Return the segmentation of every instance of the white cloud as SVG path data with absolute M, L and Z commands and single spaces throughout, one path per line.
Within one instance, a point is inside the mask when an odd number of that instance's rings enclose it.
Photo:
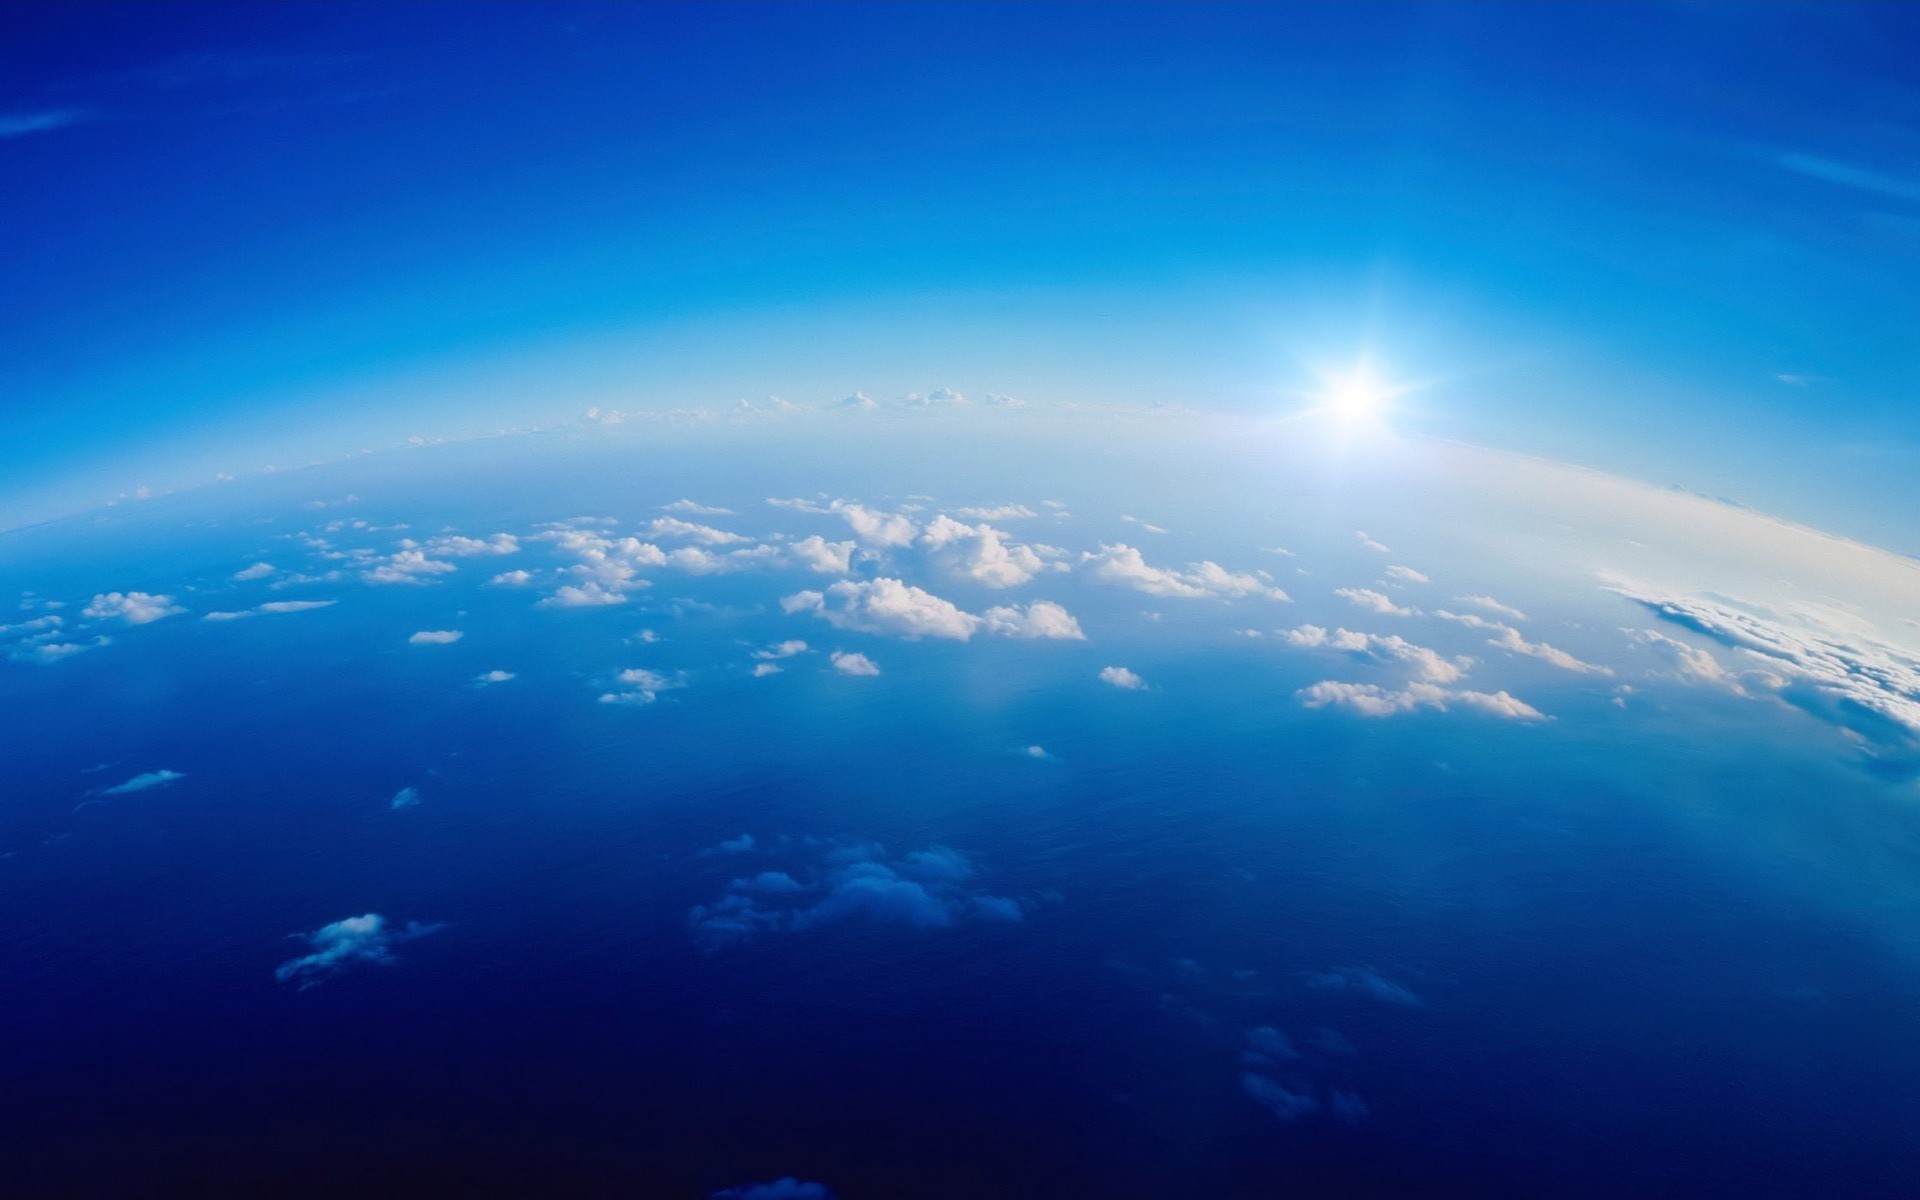
M 184 608 L 175 604 L 172 596 L 134 591 L 125 593 L 112 592 L 95 595 L 83 611 L 84 616 L 95 619 L 119 618 L 132 625 L 142 625 L 185 612 Z
M 626 596 L 597 582 L 590 582 L 585 584 L 561 586 L 552 594 L 540 600 L 537 604 L 542 607 L 593 607 L 622 604 L 627 602 Z
M 526 587 L 534 580 L 532 573 L 524 569 L 517 569 L 512 571 L 500 573 L 492 577 L 488 582 L 491 586 L 514 587 Z
M 1386 717 L 1425 708 L 1445 711 L 1455 704 L 1506 719 L 1544 720 L 1544 714 L 1503 690 L 1492 693 L 1448 689 L 1430 683 L 1412 682 L 1403 690 L 1392 690 L 1377 685 L 1327 680 L 1315 684 L 1297 693 L 1309 708 L 1338 707 L 1365 717 Z
M 809 646 L 805 641 L 797 639 L 789 639 L 753 652 L 752 656 L 757 659 L 769 661 L 790 658 L 809 651 Z
M 303 990 L 356 963 L 389 964 L 396 960 L 391 947 L 436 932 L 442 925 L 411 922 L 402 928 L 393 928 L 381 914 L 369 913 L 333 922 L 311 933 L 301 935 L 312 949 L 311 953 L 284 962 L 275 970 L 275 978 L 282 982 L 298 981 Z
M 1490 620 L 1474 614 L 1461 614 L 1442 609 L 1434 611 L 1432 615 L 1439 618 L 1463 624 L 1472 628 L 1497 631 L 1502 631 L 1512 628 L 1501 622 Z
M 1130 669 L 1122 666 L 1109 666 L 1104 668 L 1097 674 L 1100 680 L 1117 688 L 1128 690 L 1141 690 L 1147 686 L 1143 678 Z
M 1614 673 L 1611 669 L 1586 662 L 1565 651 L 1543 642 L 1535 643 L 1527 641 L 1519 632 L 1511 627 L 1505 627 L 1499 636 L 1489 639 L 1489 645 L 1538 658 L 1564 670 L 1580 673 L 1610 676 Z
M 1473 660 L 1463 657 L 1450 660 L 1431 649 L 1411 643 L 1396 635 L 1377 635 L 1340 629 L 1330 632 L 1320 626 L 1304 625 L 1283 634 L 1283 640 L 1291 647 L 1336 650 L 1371 659 L 1390 659 L 1408 663 L 1417 678 L 1429 683 L 1450 684 L 1462 679 Z
M 485 539 L 478 539 L 456 535 L 445 536 L 433 539 L 425 545 L 426 554 L 450 557 L 467 557 L 489 555 L 504 555 L 518 552 L 520 548 L 518 540 L 513 534 L 499 533 Z
M 1709 651 L 1699 648 L 1652 630 L 1628 630 L 1628 636 L 1647 647 L 1668 664 L 1676 675 L 1684 679 L 1723 683 L 1739 688 L 1734 678 Z
M 979 626 L 980 618 L 961 610 L 950 602 L 894 578 L 881 577 L 868 581 L 839 581 L 825 591 L 802 591 L 781 600 L 782 609 L 788 613 L 813 612 L 837 628 L 915 639 L 926 636 L 968 640 Z
M 881 670 L 875 662 L 863 653 L 835 651 L 830 654 L 831 663 L 835 670 L 843 674 L 855 676 L 877 676 L 881 674 Z
M 1353 532 L 1357 541 L 1363 546 L 1378 553 L 1387 554 L 1393 553 L 1391 548 L 1379 542 L 1363 531 L 1357 531 Z
M 408 639 L 410 645 L 442 645 L 451 644 L 460 640 L 464 637 L 463 631 L 447 630 L 432 631 L 424 630 L 413 633 Z
M 905 548 L 912 544 L 918 531 L 913 521 L 904 515 L 886 513 L 842 500 L 835 500 L 828 508 L 843 517 L 860 540 L 869 545 L 885 548 Z
M 401 789 L 391 798 L 389 806 L 391 810 L 403 810 L 419 806 L 422 802 L 421 794 L 416 787 L 408 786 Z
M 136 775 L 117 785 L 97 790 L 97 795 L 112 796 L 130 794 L 169 784 L 185 777 L 183 772 L 167 769 L 161 769 Z
M 1489 596 L 1481 595 L 1470 595 L 1456 598 L 1464 603 L 1469 603 L 1513 620 L 1526 620 L 1528 615 L 1518 609 Z
M 226 621 L 262 615 L 285 614 L 308 611 L 329 607 L 335 604 L 335 600 L 297 600 L 268 602 L 247 610 L 207 612 L 202 619 L 212 621 Z
M 1396 581 L 1421 584 L 1428 584 L 1432 581 L 1428 576 L 1414 569 L 1399 565 L 1390 565 L 1384 569 L 1384 575 L 1388 578 Z
M 971 520 L 990 521 L 1035 518 L 1038 514 L 1028 506 L 1017 504 L 1001 504 L 1003 505 L 963 507 L 956 510 L 959 516 Z
M 1124 543 L 1102 544 L 1099 552 L 1083 554 L 1082 561 L 1091 565 L 1094 576 L 1104 581 L 1124 585 L 1151 595 L 1187 598 L 1227 598 L 1260 597 L 1276 600 L 1287 600 L 1286 594 L 1256 574 L 1232 573 L 1211 560 L 1190 564 L 1186 572 L 1149 566 L 1138 549 Z
M 1145 531 L 1156 534 L 1164 534 L 1169 533 L 1167 529 L 1158 525 L 1150 523 L 1132 515 L 1122 514 L 1120 520 L 1127 523 L 1135 524 Z
M 662 506 L 663 511 L 685 513 L 695 515 L 732 515 L 733 510 L 721 507 L 703 505 L 690 499 L 682 499 Z
M 111 638 L 98 636 L 87 642 L 64 642 L 29 639 L 14 644 L 9 650 L 9 658 L 14 661 L 43 664 L 50 664 L 61 661 L 83 652 L 111 644 Z
M 377 584 L 418 584 L 428 582 L 426 577 L 455 571 L 457 567 L 452 563 L 430 558 L 419 548 L 404 548 L 378 561 L 376 565 L 362 571 L 361 578 L 367 582 Z
M 1396 604 L 1391 598 L 1375 590 L 1362 588 L 1337 588 L 1334 594 L 1346 599 L 1357 607 L 1381 615 L 1409 616 L 1416 615 L 1417 610 Z
M 790 544 L 789 550 L 799 563 L 818 573 L 825 574 L 846 574 L 851 568 L 851 559 L 856 543 L 852 541 L 829 542 L 819 535 L 813 535 Z
M 559 551 L 576 561 L 563 573 L 574 582 L 563 585 L 540 604 L 555 607 L 585 607 L 622 603 L 627 592 L 650 586 L 639 574 L 643 569 L 667 566 L 668 556 L 656 545 L 630 536 L 617 538 L 592 530 L 569 526 L 550 531 L 543 536 L 554 542 Z
M 742 536 L 702 524 L 690 522 L 674 517 L 663 517 L 652 520 L 647 529 L 648 535 L 654 537 L 683 538 L 711 546 L 738 544 L 749 540 Z
M 276 573 L 277 569 L 273 564 L 262 561 L 234 573 L 231 578 L 237 581 L 248 581 L 260 579 Z
M 988 608 L 983 617 L 988 632 L 1009 637 L 1032 639 L 1084 640 L 1085 636 L 1077 620 L 1060 604 L 1040 600 L 1022 609 L 1016 606 Z
M 479 685 L 487 685 L 503 683 L 517 678 L 516 674 L 500 669 L 494 669 L 477 676 L 474 682 Z
M 676 676 L 669 676 L 644 668 L 629 668 L 620 672 L 616 678 L 621 690 L 607 692 L 599 696 L 599 702 L 618 705 L 642 705 L 655 703 L 660 692 L 684 686 L 684 681 Z
M 939 514 L 926 528 L 920 540 L 948 570 L 988 587 L 1005 588 L 1024 583 L 1046 568 L 1046 564 L 1031 547 L 1004 542 L 1006 534 L 986 524 L 972 525 Z
M 782 669 L 777 663 L 769 662 L 759 662 L 753 667 L 751 673 L 754 678 L 760 678 L 782 673 Z

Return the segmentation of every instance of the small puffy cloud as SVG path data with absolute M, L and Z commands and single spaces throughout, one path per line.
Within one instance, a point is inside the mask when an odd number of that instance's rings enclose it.
M 1462 679 L 1473 660 L 1463 657 L 1450 660 L 1431 649 L 1413 644 L 1396 635 L 1377 635 L 1340 629 L 1331 632 L 1321 627 L 1308 624 L 1286 632 L 1281 636 L 1286 644 L 1295 648 L 1336 650 L 1370 660 L 1397 660 L 1411 667 L 1416 678 L 1434 684 L 1450 684 Z
M 212 621 L 226 621 L 262 615 L 288 614 L 325 608 L 336 604 L 335 600 L 298 600 L 267 602 L 248 610 L 207 612 L 202 619 Z
M 808 652 L 809 646 L 805 641 L 797 639 L 789 639 L 753 652 L 752 656 L 757 659 L 768 661 L 784 659 Z
M 951 572 L 991 588 L 1004 588 L 1026 583 L 1048 565 L 1031 547 L 1006 542 L 1004 533 L 987 524 L 969 525 L 941 514 L 929 523 L 920 538 L 922 544 L 934 552 L 935 559 Z
M 877 676 L 881 674 L 881 669 L 875 662 L 863 653 L 835 651 L 830 654 L 831 663 L 835 670 L 843 674 L 855 676 Z
M 575 585 L 562 585 L 552 594 L 538 601 L 540 607 L 560 607 L 564 608 L 597 607 L 627 603 L 627 597 L 621 592 L 607 587 L 597 582 Z
M 273 564 L 261 561 L 234 573 L 231 578 L 237 581 L 248 581 L 260 579 L 275 574 L 277 569 Z
M 1489 644 L 1498 648 L 1538 658 L 1562 669 L 1578 673 L 1612 676 L 1613 671 L 1606 667 L 1588 663 L 1565 651 L 1543 642 L 1535 643 L 1528 641 L 1513 627 L 1504 627 L 1500 635 L 1489 640 Z
M 111 644 L 111 639 L 104 636 L 98 636 L 87 642 L 70 642 L 30 639 L 15 644 L 8 649 L 8 658 L 13 661 L 46 665 L 60 662 L 84 652 Z
M 456 535 L 445 536 L 433 539 L 425 545 L 426 554 L 448 557 L 465 557 L 513 554 L 521 549 L 518 540 L 513 534 L 499 533 L 485 539 L 479 539 Z
M 1147 686 L 1143 678 L 1129 668 L 1118 666 L 1109 666 L 1101 669 L 1097 676 L 1101 681 L 1120 689 L 1129 690 L 1141 690 Z
M 801 1181 L 797 1177 L 787 1176 L 768 1182 L 739 1185 L 711 1195 L 708 1200 L 835 1200 L 834 1193 L 823 1183 Z
M 891 514 L 868 508 L 862 505 L 841 500 L 834 500 L 828 510 L 839 513 L 862 542 L 879 548 L 905 548 L 912 544 L 919 531 L 911 518 L 900 514 Z
M 161 769 L 136 775 L 117 785 L 100 789 L 95 794 L 103 796 L 115 796 L 136 793 L 169 784 L 185 777 L 185 773 L 169 769 Z
M 1372 967 L 1341 967 L 1326 971 L 1308 973 L 1301 977 L 1306 986 L 1315 990 L 1341 992 L 1367 997 L 1384 1003 L 1409 1007 L 1422 1007 L 1426 1001 L 1409 989 L 1389 979 Z
M 1042 746 L 1035 744 L 1025 747 L 1023 752 L 1027 757 L 1039 760 L 1049 760 L 1054 757 Z
M 403 810 L 415 807 L 422 803 L 421 793 L 416 787 L 408 786 L 401 789 L 392 797 L 389 807 L 394 810 Z
M 704 505 L 689 499 L 682 499 L 662 506 L 663 511 L 696 515 L 732 515 L 733 510 L 722 507 Z
M 521 587 L 530 586 L 534 577 L 530 571 L 523 569 L 517 569 L 512 571 L 499 573 L 492 577 L 488 582 L 491 586 L 510 587 Z
M 722 899 L 689 912 L 689 929 L 701 947 L 712 950 L 780 932 L 807 932 L 842 923 L 860 922 L 927 932 L 973 921 L 1018 922 L 1025 914 L 1020 902 L 988 893 L 976 883 L 978 872 L 969 859 L 957 850 L 938 845 L 894 859 L 875 844 L 807 839 L 797 846 L 801 857 L 776 869 L 733 880 Z
M 515 673 L 499 669 L 494 669 L 477 676 L 474 682 L 478 685 L 491 685 L 511 681 L 517 677 Z
M 1103 581 L 1127 586 L 1148 594 L 1169 597 L 1234 599 L 1248 597 L 1287 600 L 1286 594 L 1258 574 L 1234 573 L 1211 561 L 1190 564 L 1186 571 L 1154 567 L 1147 563 L 1139 550 L 1124 543 L 1102 544 L 1100 551 L 1083 554 L 1082 561 L 1090 566 L 1095 577 Z
M 1416 610 L 1398 605 L 1389 597 L 1375 590 L 1362 588 L 1337 588 L 1335 593 L 1361 609 L 1381 615 L 1407 616 L 1416 615 Z
M 361 572 L 361 579 L 372 584 L 420 584 L 428 582 L 432 576 L 453 572 L 457 569 L 452 563 L 430 558 L 420 548 L 404 548 L 387 556 Z
M 858 390 L 840 399 L 837 403 L 839 407 L 861 410 L 871 410 L 877 407 L 877 401 Z
M 1456 598 L 1461 602 L 1474 605 L 1512 620 L 1527 620 L 1526 613 L 1489 596 L 1481 595 L 1470 595 Z
M 685 539 L 711 546 L 738 544 L 747 541 L 745 537 L 707 525 L 691 522 L 674 517 L 663 517 L 652 520 L 645 531 L 652 537 Z
M 413 633 L 408 639 L 410 645 L 445 645 L 455 643 L 464 637 L 463 631 L 449 630 L 424 630 Z
M 939 386 L 926 393 L 908 392 L 901 400 L 901 404 L 908 407 L 929 407 L 964 404 L 964 395 L 956 390 Z
M 1423 708 L 1445 711 L 1455 704 L 1498 717 L 1521 720 L 1544 720 L 1544 715 L 1531 706 L 1503 691 L 1492 693 L 1449 689 L 1431 683 L 1412 682 L 1403 690 L 1388 689 L 1377 685 L 1326 680 L 1301 690 L 1298 694 L 1304 704 L 1311 708 L 1332 707 L 1344 709 L 1361 716 L 1379 718 L 1411 712 Z
M 826 574 L 846 574 L 851 568 L 851 557 L 856 545 L 853 541 L 830 542 L 817 534 L 791 543 L 788 549 L 791 555 L 798 563 L 817 573 Z
M 620 689 L 599 695 L 600 703 L 622 705 L 643 705 L 655 702 L 660 692 L 684 686 L 682 679 L 643 668 L 628 668 L 615 676 Z
M 1016 606 L 994 607 L 986 610 L 983 617 L 987 631 L 997 635 L 1027 639 L 1084 640 L 1085 635 L 1076 619 L 1061 605 L 1048 601 L 1038 601 L 1022 608 Z
M 570 525 L 550 531 L 542 536 L 554 542 L 559 552 L 576 560 L 563 572 L 571 581 L 540 602 L 545 607 L 589 607 L 622 603 L 627 592 L 650 586 L 641 575 L 642 570 L 667 566 L 667 554 L 656 545 L 631 536 L 616 538 L 595 530 Z
M 753 678 L 762 678 L 781 673 L 783 669 L 775 662 L 761 662 L 755 664 L 751 672 Z
M 825 591 L 803 591 L 781 599 L 782 609 L 789 613 L 811 612 L 838 628 L 912 639 L 935 637 L 968 640 L 978 628 L 981 619 L 930 593 L 894 578 L 882 577 L 866 581 L 839 581 Z
M 1402 582 L 1421 584 L 1431 583 L 1431 579 L 1426 575 L 1414 569 L 1399 565 L 1391 565 L 1385 568 L 1384 575 L 1389 579 Z
M 96 594 L 83 610 L 83 616 L 95 619 L 118 618 L 132 625 L 142 625 L 187 611 L 174 603 L 172 596 L 135 591 L 126 593 L 114 592 Z
M 275 971 L 275 978 L 282 982 L 298 982 L 302 990 L 314 986 L 340 971 L 357 964 L 390 964 L 396 961 L 391 947 L 438 931 L 442 925 L 411 922 L 403 927 L 392 927 L 381 914 L 369 913 L 333 922 L 313 932 L 301 935 L 311 948 L 311 953 L 283 962 Z

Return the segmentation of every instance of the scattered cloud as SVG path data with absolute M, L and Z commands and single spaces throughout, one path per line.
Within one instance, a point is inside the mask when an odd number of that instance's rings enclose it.
M 1608 676 L 1614 675 L 1610 668 L 1586 662 L 1565 651 L 1544 642 L 1535 643 L 1527 641 L 1519 632 L 1511 627 L 1504 627 L 1500 635 L 1489 640 L 1488 644 L 1497 648 L 1538 658 L 1552 665 L 1571 672 Z
M 1108 666 L 1101 669 L 1098 675 L 1099 680 L 1117 688 L 1125 690 L 1142 690 L 1147 686 L 1143 678 L 1129 668 L 1118 666 Z
M 91 119 L 90 113 L 76 109 L 45 109 L 0 114 L 0 140 L 30 135 L 36 133 L 48 132 L 84 123 Z
M 1374 539 L 1367 532 L 1355 530 L 1353 534 L 1359 543 L 1366 548 L 1382 554 L 1393 554 L 1391 548 Z
M 424 549 L 427 554 L 448 557 L 496 556 L 517 553 L 520 549 L 519 541 L 513 534 L 499 533 L 485 539 L 479 539 L 457 535 L 445 536 L 433 539 L 426 544 Z
M 788 548 L 794 559 L 801 565 L 820 574 L 846 574 L 851 568 L 851 557 L 857 543 L 851 541 L 829 542 L 817 534 L 791 543 Z
M 622 671 L 615 677 L 619 689 L 601 694 L 598 699 L 600 703 L 622 705 L 643 705 L 655 703 L 660 692 L 685 686 L 681 678 L 642 668 L 631 668 Z
M 413 633 L 408 639 L 410 645 L 445 645 L 457 642 L 464 637 L 464 632 L 455 630 L 424 630 Z
M 534 577 L 530 571 L 523 569 L 518 569 L 497 574 L 488 581 L 491 586 L 512 587 L 524 587 L 530 585 Z
M 958 516 L 966 519 L 984 521 L 1026 519 L 1035 518 L 1038 514 L 1032 509 L 1024 505 L 1016 504 L 1000 504 L 1002 505 L 962 507 L 956 510 Z
M 1461 602 L 1474 605 L 1512 620 L 1527 620 L 1527 613 L 1489 596 L 1481 595 L 1469 595 L 1456 598 Z
M 238 581 L 248 581 L 260 579 L 275 574 L 277 569 L 273 564 L 261 561 L 232 574 L 231 579 Z
M 136 775 L 117 785 L 97 790 L 94 794 L 102 796 L 113 796 L 131 794 L 173 783 L 185 777 L 185 773 L 169 769 L 161 769 Z
M 708 516 L 733 515 L 733 510 L 722 507 L 704 505 L 689 499 L 683 499 L 661 506 L 664 511 Z
M 784 659 L 808 652 L 809 646 L 805 641 L 797 639 L 788 639 L 753 652 L 752 658 L 769 661 Z
M 1341 628 L 1331 632 L 1321 627 L 1308 624 L 1286 632 L 1281 637 L 1286 644 L 1295 648 L 1336 650 L 1369 660 L 1395 660 L 1408 664 L 1417 679 L 1436 684 L 1450 684 L 1462 679 L 1473 662 L 1470 658 L 1460 657 L 1449 660 L 1434 650 L 1411 643 L 1396 635 L 1375 635 Z
M 1005 588 L 1025 583 L 1047 568 L 1047 564 L 1032 547 L 1005 542 L 1006 534 L 987 524 L 969 525 L 942 514 L 929 523 L 919 540 L 949 572 L 991 588 Z
M 1403 690 L 1392 690 L 1375 685 L 1326 680 L 1301 690 L 1298 694 L 1306 706 L 1312 708 L 1337 707 L 1368 717 L 1385 717 L 1427 708 L 1443 711 L 1457 705 L 1507 719 L 1544 720 L 1544 714 L 1503 690 L 1492 693 L 1448 689 L 1430 683 L 1412 682 Z
M 877 676 L 881 674 L 879 666 L 863 653 L 835 651 L 830 656 L 831 663 L 835 670 L 843 674 L 855 676 Z
M 1343 587 L 1335 589 L 1335 594 L 1364 610 L 1382 615 L 1407 616 L 1417 615 L 1417 610 L 1396 604 L 1390 597 L 1372 589 Z
M 839 581 L 823 592 L 805 590 L 782 599 L 781 608 L 788 613 L 812 612 L 837 628 L 911 639 L 934 637 L 968 640 L 977 629 L 981 619 L 930 593 L 894 578 L 882 577 L 867 581 Z
M 453 572 L 457 569 L 453 563 L 429 558 L 420 548 L 402 548 L 361 572 L 361 578 L 368 583 L 387 585 L 392 584 L 422 584 L 430 581 L 431 576 Z
M 1137 549 L 1124 543 L 1102 544 L 1099 552 L 1083 554 L 1082 562 L 1090 565 L 1096 579 L 1129 587 L 1148 594 L 1168 597 L 1233 599 L 1249 597 L 1286 600 L 1286 594 L 1260 574 L 1232 573 L 1211 560 L 1190 564 L 1186 571 L 1152 567 Z
M 745 537 L 704 524 L 695 523 L 674 517 L 663 517 L 652 520 L 645 531 L 649 537 L 686 539 L 710 546 L 738 544 L 750 540 Z
M 401 789 L 392 797 L 389 807 L 394 810 L 402 810 L 416 807 L 422 803 L 421 793 L 416 787 L 408 786 Z
M 499 669 L 494 669 L 477 676 L 474 682 L 478 685 L 492 685 L 507 682 L 518 677 L 515 673 Z
M 250 609 L 234 611 L 216 611 L 205 613 L 202 620 L 217 621 L 227 621 L 263 615 L 287 614 L 314 610 L 333 606 L 337 601 L 330 600 L 300 600 L 267 602 Z
M 330 923 L 313 932 L 301 935 L 313 952 L 284 962 L 275 970 L 275 978 L 282 982 L 298 982 L 302 991 L 355 964 L 390 964 L 396 961 L 392 946 L 437 932 L 443 925 L 412 922 L 400 928 L 391 927 L 381 914 L 370 913 Z
M 919 532 L 912 519 L 902 514 L 887 513 L 843 500 L 835 500 L 828 506 L 827 511 L 836 512 L 845 519 L 859 540 L 868 545 L 883 548 L 904 548 L 911 545 Z
M 96 594 L 82 612 L 85 617 L 96 619 L 118 618 L 132 625 L 142 625 L 185 612 L 184 608 L 175 604 L 173 596 L 134 591 L 125 593 L 113 592 Z
M 1390 565 L 1384 569 L 1384 575 L 1389 579 L 1404 582 L 1420 584 L 1431 584 L 1431 579 L 1421 572 L 1411 568 L 1399 565 Z
M 810 931 L 841 923 L 862 922 L 928 932 L 972 921 L 1004 922 L 1021 920 L 1025 914 L 1019 901 L 987 893 L 976 881 L 978 872 L 968 858 L 956 849 L 935 845 L 894 859 L 878 844 L 810 839 L 787 848 L 781 867 L 732 880 L 721 900 L 694 908 L 689 914 L 690 932 L 703 948 L 714 950 L 773 933 Z
M 1013 606 L 988 608 L 983 617 L 987 631 L 998 635 L 1029 639 L 1084 640 L 1085 635 L 1076 619 L 1060 604 L 1040 600 L 1022 608 Z
M 1372 967 L 1342 967 L 1324 971 L 1307 973 L 1301 977 L 1306 986 L 1315 990 L 1341 992 L 1362 996 L 1385 1003 L 1409 1007 L 1423 1007 L 1426 1001 L 1409 989 L 1389 979 Z
M 751 673 L 753 678 L 762 678 L 781 673 L 783 669 L 775 662 L 760 662 L 753 666 Z
M 65 642 L 49 640 L 27 639 L 16 643 L 8 649 L 9 660 L 46 665 L 63 661 L 75 655 L 111 644 L 111 639 L 104 636 L 97 636 L 87 642 Z

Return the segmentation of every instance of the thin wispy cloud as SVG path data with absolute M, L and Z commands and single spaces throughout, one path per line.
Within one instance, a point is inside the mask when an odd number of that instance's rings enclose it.
M 0 139 L 8 139 L 53 131 L 85 123 L 92 119 L 91 114 L 77 109 L 48 109 L 44 110 L 0 114 Z

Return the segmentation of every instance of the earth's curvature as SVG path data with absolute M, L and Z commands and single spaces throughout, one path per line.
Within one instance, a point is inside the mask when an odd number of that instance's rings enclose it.
M 1913 1128 L 1920 1087 L 1920 564 L 1713 500 L 1468 446 L 1196 415 L 935 412 L 651 416 L 368 457 L 115 508 L 0 538 L 6 738 L 0 860 L 5 1155 L 15 1187 L 93 1195 L 133 1176 L 200 1195 L 503 1194 L 733 1197 L 1906 1196 L 1920 1169 Z

